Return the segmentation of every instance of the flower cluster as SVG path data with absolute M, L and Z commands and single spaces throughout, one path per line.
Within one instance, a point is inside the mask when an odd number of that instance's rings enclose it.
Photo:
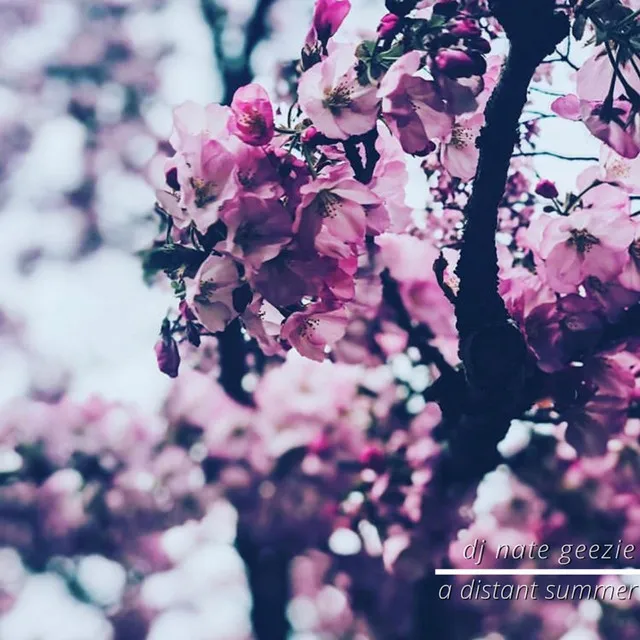
M 453 177 L 472 179 L 479 154 L 474 143 L 484 119 L 478 110 L 496 82 L 495 64 L 483 79 L 486 66 L 482 53 L 490 49 L 473 18 L 446 5 L 419 9 L 409 17 L 384 19 L 378 39 L 354 45 L 332 42 L 348 12 L 349 2 L 322 2 L 316 4 L 313 25 L 307 36 L 295 104 L 289 106 L 286 117 L 258 83 L 238 89 L 230 106 L 185 104 L 176 109 L 170 143 L 175 152 L 157 175 L 159 209 L 169 223 L 166 239 L 149 253 L 147 264 L 166 269 L 181 300 L 179 320 L 167 326 L 157 347 L 160 367 L 171 375 L 177 371 L 178 354 L 171 334 L 181 331 L 195 345 L 204 334 L 218 334 L 237 318 L 265 354 L 275 355 L 291 347 L 320 362 L 345 334 L 350 321 L 363 310 L 360 292 L 365 284 L 380 288 L 380 266 L 370 241 L 388 231 L 400 233 L 410 229 L 409 209 L 401 201 L 408 174 L 402 151 L 421 156 L 438 148 L 443 165 Z M 374 311 L 380 299 L 374 296 L 368 303 Z

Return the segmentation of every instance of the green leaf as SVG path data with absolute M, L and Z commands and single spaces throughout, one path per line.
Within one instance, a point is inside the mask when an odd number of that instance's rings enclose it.
M 180 269 L 184 269 L 184 275 L 190 277 L 194 277 L 198 269 L 207 257 L 207 253 L 175 244 L 168 244 L 163 246 L 140 252 L 139 255 L 142 259 L 143 268 L 145 280 L 148 281 L 161 270 L 170 275 Z

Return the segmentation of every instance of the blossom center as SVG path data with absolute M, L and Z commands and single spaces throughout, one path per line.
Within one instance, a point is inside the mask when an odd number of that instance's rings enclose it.
M 633 260 L 640 266 L 640 239 L 636 239 L 629 247 L 629 252 Z
M 238 119 L 241 126 L 249 131 L 254 137 L 261 138 L 267 134 L 267 124 L 261 113 L 257 109 L 253 108 L 242 113 Z
M 204 208 L 209 204 L 216 201 L 219 195 L 219 191 L 217 185 L 214 183 L 205 181 L 199 178 L 191 178 L 191 184 L 195 193 L 195 205 L 199 208 Z
M 304 339 L 310 339 L 314 334 L 317 327 L 320 323 L 319 319 L 313 318 L 308 318 L 300 325 L 299 332 L 299 336 Z
M 216 301 L 216 293 L 220 287 L 218 284 L 213 281 L 205 281 L 200 284 L 200 291 L 195 297 L 194 295 L 194 300 L 200 304 L 205 305 L 211 304 Z
M 337 217 L 339 210 L 340 197 L 328 190 L 322 190 L 317 193 L 316 201 L 321 218 L 333 218 Z
M 351 95 L 351 90 L 349 86 L 345 84 L 340 84 L 334 88 L 325 92 L 325 96 L 322 105 L 333 113 L 337 113 L 341 110 L 350 106 L 352 102 Z
M 612 177 L 615 178 L 621 179 L 630 177 L 630 171 L 629 164 L 621 160 L 616 158 L 611 163 L 609 167 L 609 172 Z
M 473 143 L 474 137 L 473 131 L 470 129 L 459 125 L 455 125 L 452 131 L 450 144 L 457 149 L 463 149 L 469 146 Z
M 571 229 L 570 232 L 571 236 L 567 241 L 567 246 L 574 246 L 579 254 L 584 254 L 590 251 L 593 246 L 600 244 L 600 240 L 588 231 L 585 229 Z

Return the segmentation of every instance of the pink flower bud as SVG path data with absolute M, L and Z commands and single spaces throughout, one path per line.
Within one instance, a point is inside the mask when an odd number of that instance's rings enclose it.
M 489 53 L 491 50 L 491 43 L 487 40 L 483 38 L 477 37 L 475 38 L 466 40 L 465 45 L 470 49 L 472 49 L 481 53 Z
M 313 28 L 317 37 L 321 42 L 326 44 L 329 39 L 335 34 L 351 9 L 351 5 L 349 0 L 317 0 L 315 7 L 313 19 Z
M 555 184 L 552 181 L 545 179 L 539 181 L 535 189 L 535 192 L 542 197 L 551 199 L 556 198 L 559 194 Z
M 439 51 L 435 57 L 435 65 L 441 72 L 452 78 L 467 77 L 474 75 L 478 72 L 478 63 L 470 55 L 463 51 L 458 49 L 444 49 Z
M 229 121 L 229 130 L 245 143 L 254 146 L 263 146 L 270 142 L 274 134 L 274 119 L 273 108 L 266 92 L 260 85 L 253 83 L 236 90 L 231 106 L 232 116 Z
M 310 126 L 304 130 L 301 135 L 301 141 L 305 144 L 312 144 L 314 139 L 318 136 L 318 131 L 315 126 Z
M 392 13 L 388 13 L 382 18 L 377 30 L 377 32 L 380 37 L 383 38 L 390 34 L 394 32 L 400 20 L 399 16 Z
M 453 25 L 449 28 L 449 32 L 457 36 L 465 38 L 471 38 L 481 36 L 481 31 L 475 21 L 469 18 L 464 18 L 454 21 Z
M 359 461 L 364 467 L 372 469 L 378 473 L 381 473 L 384 469 L 386 465 L 386 461 L 384 451 L 379 447 L 375 445 L 369 445 L 363 449 L 359 456 Z
M 160 371 L 172 378 L 177 377 L 180 363 L 180 356 L 177 344 L 173 337 L 165 336 L 158 340 L 154 348 L 156 354 L 157 364 Z

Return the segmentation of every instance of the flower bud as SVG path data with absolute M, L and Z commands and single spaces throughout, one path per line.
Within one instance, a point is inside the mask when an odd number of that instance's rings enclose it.
M 177 377 L 180 363 L 180 356 L 177 343 L 171 336 L 164 336 L 159 339 L 154 348 L 159 370 L 172 378 Z
M 482 66 L 476 58 L 471 56 L 470 54 L 458 49 L 445 49 L 439 51 L 436 55 L 434 60 L 437 68 L 443 73 L 451 78 L 468 77 L 475 75 L 479 75 L 484 72 Z
M 468 38 L 473 38 L 481 35 L 481 30 L 475 21 L 469 18 L 462 18 L 454 21 L 453 25 L 449 28 L 449 32 L 459 37 Z
M 313 144 L 313 140 L 318 136 L 318 130 L 313 126 L 309 126 L 302 132 L 301 136 L 301 140 L 303 144 Z
M 551 199 L 556 198 L 559 194 L 556 185 L 552 181 L 545 179 L 539 181 L 535 189 L 535 192 L 542 197 Z
M 393 35 L 397 27 L 400 20 L 399 16 L 395 14 L 391 13 L 387 13 L 381 20 L 378 26 L 377 31 L 378 35 L 382 38 Z
M 485 54 L 491 52 L 491 43 L 487 40 L 483 38 L 478 37 L 474 38 L 466 39 L 465 43 L 468 48 L 481 53 Z
M 326 45 L 328 41 L 337 31 L 345 19 L 351 8 L 350 0 L 317 0 L 315 7 L 313 19 L 313 27 L 319 40 Z

